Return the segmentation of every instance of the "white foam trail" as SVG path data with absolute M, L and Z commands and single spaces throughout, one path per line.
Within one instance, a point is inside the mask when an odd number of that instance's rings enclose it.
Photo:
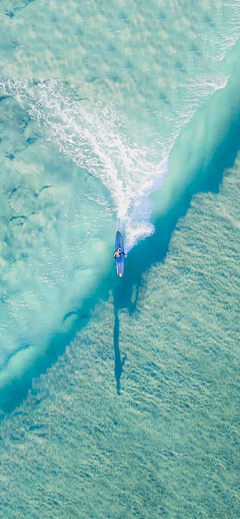
M 125 251 L 129 252 L 134 245 L 140 240 L 146 238 L 154 233 L 154 226 L 151 224 L 150 219 L 155 206 L 152 200 L 147 196 L 159 189 L 163 183 L 168 169 L 168 161 L 166 157 L 156 168 L 154 175 L 143 183 L 139 190 L 139 198 L 134 203 L 134 204 L 126 218 L 119 220 L 119 228 L 125 230 L 126 239 L 125 242 Z
M 81 102 L 72 100 L 71 95 L 62 81 L 58 80 L 41 80 L 36 81 L 30 80 L 23 81 L 15 80 L 0 81 L 5 93 L 14 96 L 18 101 L 40 125 L 44 127 L 49 140 L 54 141 L 63 153 L 70 156 L 75 163 L 96 177 L 100 178 L 104 185 L 109 189 L 115 208 L 120 227 L 124 230 L 128 250 L 136 244 L 138 240 L 154 233 L 154 226 L 149 222 L 154 204 L 146 197 L 160 186 L 167 171 L 167 161 L 165 160 L 157 166 L 147 159 L 150 154 L 150 149 L 141 149 L 128 138 L 123 122 L 117 118 L 116 111 L 112 103 L 104 107 L 99 103 L 94 105 L 91 101 L 88 107 Z

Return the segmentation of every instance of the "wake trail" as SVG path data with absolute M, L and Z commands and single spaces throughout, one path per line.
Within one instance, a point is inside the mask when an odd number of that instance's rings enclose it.
M 148 159 L 152 151 L 147 148 L 140 149 L 134 141 L 127 134 L 124 122 L 117 114 L 115 107 L 112 103 L 104 106 L 89 99 L 88 104 L 73 100 L 73 86 L 69 91 L 63 81 L 57 80 L 8 80 L 0 83 L 5 93 L 14 97 L 45 130 L 47 139 L 57 144 L 60 151 L 67 155 L 80 167 L 99 179 L 109 190 L 116 214 L 119 228 L 125 233 L 126 250 L 130 250 L 139 240 L 151 235 L 155 229 L 150 220 L 154 205 L 148 197 L 151 193 L 160 187 L 167 172 L 167 158 L 157 165 Z

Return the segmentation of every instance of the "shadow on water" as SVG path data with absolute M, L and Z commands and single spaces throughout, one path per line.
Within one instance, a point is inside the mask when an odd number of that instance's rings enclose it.
M 122 293 L 123 287 L 119 282 L 114 288 L 113 294 L 114 298 L 114 315 L 115 319 L 114 328 L 114 345 L 115 365 L 115 369 L 114 369 L 116 381 L 117 394 L 120 395 L 120 379 L 125 361 L 127 358 L 125 354 L 121 360 L 121 354 L 119 346 L 119 311 L 122 307 Z
M 132 315 L 136 308 L 139 288 L 142 282 L 142 274 L 150 268 L 152 264 L 163 261 L 167 253 L 171 236 L 180 218 L 186 214 L 190 206 L 191 201 L 194 195 L 200 192 L 210 192 L 217 193 L 223 177 L 224 170 L 233 166 L 235 159 L 240 148 L 240 118 L 238 104 L 234 109 L 225 126 L 222 136 L 216 135 L 212 156 L 206 164 L 205 149 L 202 150 L 202 163 L 195 168 L 187 185 L 174 195 L 172 205 L 165 214 L 155 222 L 156 231 L 153 236 L 142 242 L 130 252 L 126 261 L 125 273 L 123 279 L 118 279 L 114 268 L 104 280 L 100 283 L 94 296 L 85 302 L 84 306 L 77 312 L 78 318 L 68 333 L 55 335 L 52 339 L 46 354 L 35 362 L 34 366 L 30 369 L 21 380 L 14 380 L 10 385 L 0 392 L 0 408 L 5 412 L 11 412 L 25 397 L 32 384 L 32 379 L 45 372 L 51 365 L 55 363 L 81 327 L 85 326 L 89 316 L 89 312 L 100 296 L 102 300 L 108 300 L 109 290 L 114 290 L 114 311 L 115 319 L 114 334 L 115 374 L 118 394 L 120 391 L 120 379 L 126 357 L 121 358 L 121 354 L 119 346 L 119 309 L 127 308 Z M 194 121 L 197 116 L 201 122 L 201 111 L 199 111 L 187 127 L 193 130 L 188 142 L 185 142 L 185 147 L 191 150 L 196 125 Z M 207 102 L 209 106 L 208 117 L 215 114 L 216 106 L 221 108 L 221 91 L 215 94 L 211 98 L 218 97 L 218 102 Z M 177 140 L 172 151 L 181 151 Z M 134 289 L 136 300 L 132 301 Z M 236 118 L 236 110 L 238 110 L 238 114 Z M 189 166 L 185 164 L 185 169 Z

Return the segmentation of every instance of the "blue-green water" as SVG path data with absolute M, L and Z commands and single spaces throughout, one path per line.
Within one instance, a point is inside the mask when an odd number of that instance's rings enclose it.
M 15 518 L 194 518 L 238 519 L 240 515 L 239 470 L 239 400 L 240 388 L 239 369 L 240 159 L 240 120 L 239 65 L 240 5 L 237 1 L 199 2 L 87 2 L 80 6 L 77 2 L 9 1 L 0 1 L 1 34 L 0 39 L 0 135 L 1 187 L 0 266 L 1 270 L 0 329 L 1 486 L 0 517 Z M 121 226 L 128 253 L 124 278 L 116 278 L 112 256 L 116 227 Z

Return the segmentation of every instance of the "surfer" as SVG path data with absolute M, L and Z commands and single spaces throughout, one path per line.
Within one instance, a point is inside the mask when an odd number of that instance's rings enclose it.
M 126 255 L 124 251 L 124 246 L 122 237 L 120 231 L 117 231 L 116 235 L 115 244 L 115 250 L 113 254 L 113 255 L 115 259 L 115 264 L 118 277 L 122 277 L 124 273 L 124 260 Z
M 122 251 L 120 247 L 117 247 L 116 251 L 113 253 L 114 258 L 116 259 L 120 258 L 121 253 L 122 254 L 126 257 L 127 256 L 123 250 Z

